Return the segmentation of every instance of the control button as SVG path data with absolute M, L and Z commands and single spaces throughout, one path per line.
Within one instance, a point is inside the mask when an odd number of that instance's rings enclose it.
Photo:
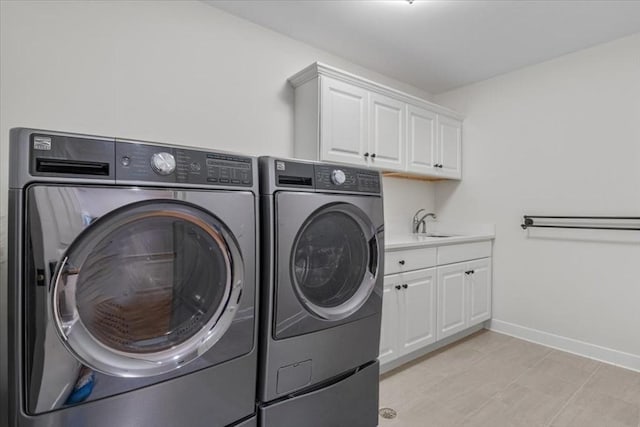
M 230 181 L 229 179 L 225 178 L 221 178 L 220 181 L 222 183 L 229 183 Z
M 218 179 L 216 178 L 207 178 L 208 183 L 209 182 L 216 183 L 218 182 Z
M 191 171 L 196 172 L 200 171 L 201 170 L 201 166 L 200 163 L 196 162 L 192 162 L 190 165 L 190 167 Z
M 243 179 L 242 184 L 248 185 L 251 184 L 251 181 L 249 180 L 244 180 Z
M 172 174 L 176 167 L 176 161 L 173 155 L 164 151 L 159 153 L 154 153 L 151 158 L 151 164 L 152 168 L 157 174 L 165 176 Z
M 233 179 L 232 178 L 231 183 L 235 184 L 239 184 L 242 182 L 238 179 Z
M 346 176 L 344 172 L 339 169 L 337 169 L 332 171 L 331 176 L 331 180 L 334 184 L 339 185 L 340 185 L 344 184 L 346 180 Z
M 120 161 L 121 165 L 124 166 L 129 166 L 131 161 L 131 158 L 128 156 L 123 156 Z

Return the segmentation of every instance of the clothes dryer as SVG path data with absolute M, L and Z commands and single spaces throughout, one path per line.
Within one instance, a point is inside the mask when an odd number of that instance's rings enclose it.
M 136 141 L 20 128 L 11 130 L 10 152 L 9 235 L 8 328 L 8 362 L 2 387 L 8 396 L 6 412 L 11 427 L 91 426 L 96 427 L 129 426 L 202 426 L 253 425 L 257 364 L 257 159 L 247 156 Z

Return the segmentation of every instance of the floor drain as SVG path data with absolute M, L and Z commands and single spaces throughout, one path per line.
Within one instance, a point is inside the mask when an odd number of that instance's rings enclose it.
M 382 408 L 379 410 L 379 414 L 382 418 L 387 419 L 393 419 L 397 416 L 397 412 L 393 409 L 389 408 Z

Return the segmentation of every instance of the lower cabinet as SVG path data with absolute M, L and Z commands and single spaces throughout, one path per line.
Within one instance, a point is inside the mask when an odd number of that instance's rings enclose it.
M 476 242 L 465 246 L 459 245 L 437 250 L 443 255 L 437 259 L 444 264 L 436 266 L 436 257 L 422 249 L 391 252 L 387 264 L 394 265 L 394 260 L 398 259 L 402 267 L 412 266 L 417 269 L 406 271 L 390 268 L 389 271 L 398 272 L 384 277 L 381 336 L 379 359 L 382 365 L 481 323 L 491 318 L 492 287 L 491 256 L 472 260 L 473 256 L 491 253 L 490 242 L 482 249 Z
M 486 258 L 477 260 L 437 267 L 438 296 L 437 311 L 437 340 L 442 339 L 489 319 L 491 315 L 491 258 Z
M 383 299 L 381 341 L 379 360 L 383 364 L 432 343 L 436 341 L 436 268 L 427 269 L 385 276 Z

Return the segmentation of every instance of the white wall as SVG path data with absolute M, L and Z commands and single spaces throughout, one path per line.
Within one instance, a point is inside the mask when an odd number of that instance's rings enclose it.
M 416 180 L 385 177 L 384 182 L 385 224 L 387 236 L 407 235 L 412 233 L 412 218 L 416 211 L 422 208 L 430 212 L 435 212 L 435 202 L 436 188 L 437 184 Z
M 434 100 L 466 114 L 464 126 L 464 174 L 462 183 L 438 183 L 436 202 L 440 218 L 496 223 L 494 302 L 494 316 L 498 328 L 612 360 L 640 370 L 640 236 L 622 232 L 585 233 L 547 232 L 546 239 L 537 231 L 530 236 L 519 227 L 522 214 L 640 216 L 640 33 L 437 96 Z
M 257 155 L 263 154 L 293 156 L 293 91 L 287 84 L 288 77 L 315 61 L 322 61 L 421 97 L 430 98 L 426 92 L 362 68 L 345 60 L 228 14 L 201 2 L 105 2 L 1 1 L 0 136 L 0 258 L 3 268 L 6 258 L 6 213 L 9 128 L 20 126 L 142 139 L 228 150 Z M 434 199 L 433 183 L 413 182 L 409 185 L 417 193 L 410 199 L 403 197 L 396 180 L 385 180 L 387 216 L 402 225 L 387 224 L 391 228 L 403 227 L 410 219 L 417 206 L 433 209 Z

